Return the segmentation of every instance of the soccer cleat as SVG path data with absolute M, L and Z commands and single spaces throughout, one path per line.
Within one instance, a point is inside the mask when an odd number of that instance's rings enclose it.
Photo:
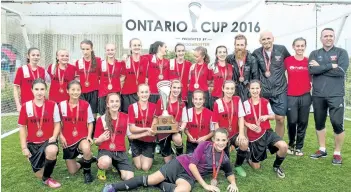
M 295 151 L 293 147 L 289 147 L 287 151 L 288 154 L 290 155 L 294 155 L 295 153 Z
M 317 159 L 327 157 L 327 152 L 324 152 L 320 150 L 317 150 L 315 153 L 315 154 L 310 155 L 310 158 L 315 159 Z
M 115 192 L 116 191 L 111 184 L 106 184 L 102 191 L 103 192 Z
M 273 171 L 276 172 L 277 176 L 282 179 L 285 178 L 285 174 L 282 168 L 280 167 L 273 167 Z
M 341 165 L 342 164 L 342 160 L 341 155 L 333 155 L 333 157 L 332 164 L 335 165 Z
M 43 181 L 44 184 L 51 188 L 57 188 L 61 187 L 61 184 L 55 180 L 51 178 L 49 178 L 45 181 Z
M 106 179 L 106 171 L 101 169 L 98 169 L 97 176 L 98 179 L 102 181 L 105 181 Z
M 295 155 L 298 156 L 303 156 L 304 154 L 301 149 L 296 149 L 295 151 Z
M 84 183 L 89 183 L 93 182 L 93 177 L 91 173 L 89 171 L 88 173 L 84 173 Z
M 244 169 L 243 170 L 242 166 L 239 166 L 234 168 L 236 173 L 238 173 L 236 174 L 242 177 L 246 177 L 246 173 Z

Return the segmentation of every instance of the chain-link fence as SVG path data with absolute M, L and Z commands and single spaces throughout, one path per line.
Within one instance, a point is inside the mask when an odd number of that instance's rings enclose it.
M 39 48 L 41 52 L 41 58 L 40 65 L 47 68 L 49 64 L 55 62 L 56 50 L 63 48 L 68 50 L 70 54 L 70 64 L 81 57 L 80 42 L 84 39 L 90 39 L 94 44 L 94 49 L 96 56 L 104 57 L 104 45 L 107 43 L 115 43 L 117 46 L 117 57 L 120 58 L 122 54 L 127 53 L 127 50 L 123 49 L 122 42 L 122 36 L 121 23 L 114 25 L 114 19 L 120 17 L 110 11 L 103 8 L 96 2 L 90 10 L 98 9 L 100 15 L 89 14 L 85 9 L 76 9 L 74 14 L 61 15 L 57 13 L 52 13 L 51 16 L 39 15 L 26 15 L 33 18 L 31 29 L 27 31 L 27 37 L 30 43 L 30 46 Z M 2 35 L 1 72 L 1 108 L 2 134 L 17 127 L 17 121 L 18 115 L 13 96 L 13 82 L 15 74 L 17 68 L 26 63 L 26 53 L 27 49 L 24 36 L 22 32 L 21 22 L 19 17 L 11 12 L 2 9 L 1 26 Z M 351 120 L 351 68 L 347 73 L 345 102 L 346 108 L 346 119 Z M 57 17 L 61 17 L 61 27 L 70 23 L 79 23 L 73 31 L 73 33 L 68 29 L 67 33 L 57 30 Z M 340 39 L 338 46 L 346 49 L 351 54 L 351 39 Z M 121 9 L 115 4 L 109 4 L 110 10 Z M 46 24 L 45 30 L 40 31 L 32 30 L 36 27 L 40 27 Z M 60 5 L 51 4 L 46 6 L 54 8 Z M 85 12 L 82 16 L 76 12 Z M 80 30 L 82 24 L 85 28 Z M 64 16 L 66 23 L 62 21 Z M 104 23 L 110 27 L 104 27 Z M 147 49 L 148 45 L 143 46 Z M 33 11 L 33 6 L 30 7 Z

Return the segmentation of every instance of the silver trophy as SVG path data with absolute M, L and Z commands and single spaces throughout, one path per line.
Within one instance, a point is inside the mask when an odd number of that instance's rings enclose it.
M 167 110 L 167 108 L 169 100 L 168 100 L 170 95 L 171 85 L 171 81 L 165 80 L 157 83 L 158 92 L 159 92 L 162 103 L 163 109 L 162 116 L 169 116 L 169 114 Z
M 188 5 L 189 9 L 190 17 L 191 17 L 192 27 L 193 27 L 192 32 L 197 32 L 196 25 L 198 19 L 199 19 L 201 8 L 201 4 L 198 2 L 192 2 Z

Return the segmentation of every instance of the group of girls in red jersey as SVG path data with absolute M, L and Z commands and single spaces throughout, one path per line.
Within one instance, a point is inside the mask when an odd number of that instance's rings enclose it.
M 161 153 L 165 163 L 171 162 L 173 152 L 177 156 L 183 154 L 183 135 L 186 135 L 186 153 L 193 153 L 200 144 L 209 141 L 217 129 L 226 129 L 228 142 L 223 152 L 230 158 L 229 148 L 234 145 L 237 149 L 234 171 L 239 175 L 245 177 L 246 173 L 242 167 L 244 161 L 248 156 L 250 165 L 254 168 L 259 168 L 260 164 L 266 157 L 266 148 L 277 155 L 272 168 L 280 178 L 284 178 L 286 173 L 280 168 L 288 149 L 285 142 L 271 130 L 269 120 L 275 119 L 268 100 L 260 97 L 261 88 L 260 81 L 252 80 L 248 85 L 251 98 L 243 102 L 239 96 L 235 96 L 236 82 L 233 81 L 233 66 L 226 63 L 227 51 L 226 46 L 218 46 L 215 53 L 216 59 L 214 64 L 210 64 L 207 50 L 203 47 L 197 47 L 194 51 L 195 64 L 185 60 L 185 47 L 182 43 L 175 46 L 176 59 L 166 59 L 167 44 L 158 41 L 151 45 L 148 54 L 141 55 L 141 41 L 136 38 L 129 41 L 130 55 L 120 61 L 115 60 L 116 48 L 114 44 L 105 44 L 106 57 L 104 61 L 95 55 L 92 41 L 84 40 L 80 44 L 83 55 L 73 66 L 69 64 L 69 54 L 67 50 L 58 50 L 56 63 L 50 65 L 47 71 L 38 65 L 40 58 L 39 49 L 31 48 L 28 52 L 28 64 L 18 69 L 15 80 L 14 96 L 17 108 L 20 113 L 19 119 L 21 144 L 23 154 L 28 157 L 36 176 L 42 179 L 45 184 L 53 188 L 60 187 L 60 183 L 51 178 L 58 152 L 57 140 L 61 142 L 68 172 L 73 174 L 82 169 L 85 183 L 92 183 L 91 164 L 97 160 L 98 179 L 106 181 L 106 171 L 112 167 L 118 170 L 122 180 L 128 180 L 134 177 L 134 169 L 128 158 L 125 137 L 128 138 L 132 154 L 132 161 L 136 169 L 147 171 L 152 167 L 156 144 L 160 145 Z M 179 132 L 171 134 L 157 134 L 152 127 L 165 109 L 175 118 Z M 161 81 L 171 81 L 171 86 L 168 106 L 163 106 L 156 84 Z M 97 159 L 93 157 L 91 146 L 94 142 L 99 148 Z M 51 80 L 49 98 L 45 99 L 47 79 Z M 84 156 L 76 161 L 79 154 Z M 172 141 L 176 149 L 172 151 Z

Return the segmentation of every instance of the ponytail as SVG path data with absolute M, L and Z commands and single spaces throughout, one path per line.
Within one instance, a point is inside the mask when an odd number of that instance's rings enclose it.
M 195 50 L 195 51 L 199 51 L 201 55 L 201 56 L 205 57 L 203 58 L 204 62 L 204 63 L 209 64 L 210 62 L 210 58 L 207 52 L 207 49 L 205 47 L 199 46 L 200 47 L 196 47 Z
M 154 42 L 154 43 L 150 45 L 149 54 L 157 54 L 158 50 L 158 48 L 164 46 L 165 43 L 160 41 L 158 41 Z

